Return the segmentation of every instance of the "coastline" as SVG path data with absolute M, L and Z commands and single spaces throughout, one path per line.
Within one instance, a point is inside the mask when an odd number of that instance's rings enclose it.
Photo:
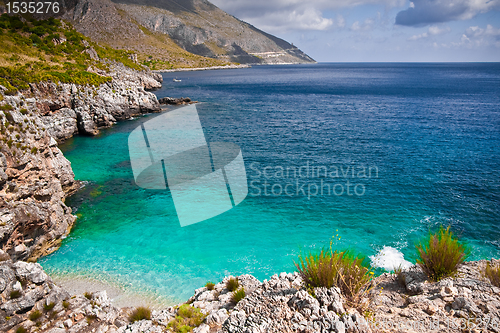
M 288 332 L 330 332 L 335 333 L 356 332 L 360 333 L 393 332 L 395 327 L 401 328 L 397 332 L 425 333 L 431 331 L 454 333 L 465 323 L 470 332 L 487 331 L 497 332 L 500 321 L 500 289 L 481 276 L 481 271 L 487 264 L 498 265 L 498 260 L 467 261 L 459 267 L 457 276 L 443 279 L 438 282 L 430 281 L 424 272 L 417 266 L 412 266 L 396 274 L 386 273 L 374 278 L 367 291 L 363 293 L 360 303 L 355 303 L 338 287 L 314 287 L 312 291 L 307 289 L 302 275 L 297 272 L 276 274 L 261 282 L 252 275 L 228 276 L 209 288 L 203 287 L 196 289 L 188 301 L 174 306 L 154 306 L 144 301 L 136 304 L 149 311 L 149 315 L 132 320 L 131 315 L 137 311 L 129 302 L 126 307 L 117 308 L 116 301 L 120 296 L 118 291 L 99 281 L 80 280 L 71 277 L 66 281 L 54 279 L 46 274 L 40 264 L 8 261 L 0 262 L 0 276 L 12 286 L 4 289 L 8 292 L 18 291 L 22 298 L 8 299 L 3 294 L 1 307 L 6 317 L 0 316 L 0 330 L 10 333 L 15 332 L 15 328 L 22 326 L 29 332 L 74 333 L 78 332 L 157 333 L 168 331 L 177 323 L 194 333 Z M 229 286 L 235 279 L 244 292 L 244 296 L 235 302 L 233 289 Z M 98 287 L 96 292 L 88 287 Z M 132 298 L 120 298 L 125 302 Z M 40 292 L 33 293 L 34 288 Z M 17 279 L 22 279 L 22 285 Z
M 311 297 L 305 289 L 297 273 L 282 273 L 262 282 L 246 274 L 238 277 L 248 294 L 239 305 L 232 304 L 231 295 L 224 283 L 229 277 L 216 284 L 214 293 L 201 285 L 187 303 L 207 314 L 206 321 L 200 325 L 203 329 L 192 331 L 199 333 L 215 329 L 219 332 L 241 332 L 250 327 L 267 323 L 280 326 L 281 331 L 294 331 L 298 326 L 301 330 L 318 325 L 325 325 L 334 323 L 340 327 L 352 325 L 365 325 L 364 313 L 346 307 L 344 298 L 334 290 L 328 290 L 323 295 L 321 290 L 316 291 L 317 297 Z M 500 309 L 499 289 L 483 282 L 478 275 L 485 262 L 468 262 L 461 271 L 463 277 L 451 279 L 438 283 L 430 283 L 416 267 L 410 267 L 405 275 L 404 287 L 396 285 L 393 274 L 385 274 L 375 280 L 374 301 L 378 308 L 372 311 L 382 318 L 397 323 L 407 320 L 413 321 L 426 320 L 435 314 L 451 320 L 463 318 L 471 312 L 479 318 L 486 316 L 485 308 L 498 317 L 497 311 L 482 303 L 480 295 L 487 294 L 491 296 L 496 308 Z M 86 325 L 93 329 L 100 329 L 112 332 L 117 327 L 116 332 L 155 332 L 122 320 L 131 307 L 147 306 L 153 309 L 165 309 L 158 312 L 166 318 L 153 314 L 152 320 L 140 323 L 155 329 L 159 327 L 163 330 L 178 312 L 170 307 L 171 303 L 156 302 L 155 297 L 147 293 L 142 293 L 132 286 L 128 287 L 77 274 L 60 275 L 51 274 L 50 278 L 60 287 L 71 295 L 77 295 L 73 299 L 89 303 L 84 310 L 87 318 L 80 318 L 78 314 L 62 323 L 69 329 L 73 325 Z M 21 285 L 21 290 L 24 294 L 22 300 L 28 299 L 30 290 L 34 289 L 40 274 L 31 266 L 27 266 L 32 284 L 27 288 Z M 115 310 L 106 310 L 105 305 L 108 300 L 114 306 L 121 307 L 122 319 L 108 320 L 108 314 Z M 4 308 L 9 311 L 19 304 L 26 304 L 5 297 Z M 70 310 L 57 312 L 69 317 L 68 311 L 72 311 L 72 315 L 80 311 L 75 301 L 71 301 Z M 23 308 L 18 314 L 11 317 L 26 320 L 15 324 L 30 325 Z M 35 305 L 42 310 L 42 303 L 49 305 L 52 295 L 48 294 Z M 24 273 L 24 262 L 18 261 L 17 277 Z M 68 300 L 64 295 L 56 300 L 58 307 L 64 307 L 63 302 Z M 56 319 L 49 324 L 56 328 L 62 320 Z M 279 294 L 280 300 L 270 297 L 266 293 Z M 336 312 L 330 309 L 329 302 L 335 302 Z M 20 118 L 23 113 L 17 110 L 11 112 Z M 110 299 L 102 297 L 103 290 L 107 291 Z M 272 309 L 277 309 L 286 315 L 276 314 Z M 5 296 L 15 287 L 7 287 Z M 91 298 L 82 295 L 88 292 L 92 294 Z M 0 320 L 0 331 L 4 327 Z M 372 332 L 369 330 L 360 330 L 359 332 Z M 92 319 L 95 312 L 98 319 Z M 19 288 L 13 279 L 12 284 Z M 305 328 L 299 325 L 305 322 Z M 52 146 L 56 143 L 47 143 Z
M 152 72 L 159 73 L 179 72 L 192 71 L 201 71 L 210 70 L 231 69 L 251 68 L 253 66 L 246 64 L 242 64 L 236 65 L 230 64 L 232 65 L 222 66 L 203 67 L 191 68 L 186 68 L 168 69 L 156 70 L 152 70 Z

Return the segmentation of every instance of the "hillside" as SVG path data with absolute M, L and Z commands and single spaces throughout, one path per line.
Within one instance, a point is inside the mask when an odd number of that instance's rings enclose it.
M 29 89 L 29 84 L 44 82 L 86 84 L 97 86 L 110 81 L 109 70 L 109 65 L 116 62 L 121 63 L 129 68 L 141 71 L 146 69 L 130 59 L 132 53 L 121 50 L 100 46 L 78 32 L 71 26 L 57 19 L 39 20 L 34 19 L 22 20 L 15 16 L 8 16 L 4 13 L 0 18 L 0 80 L 0 84 L 7 89 L 6 94 L 11 95 L 15 94 L 17 90 Z
M 314 62 L 314 60 L 288 42 L 264 32 L 226 13 L 209 2 L 202 0 L 157 0 L 153 1 L 131 0 L 79 0 L 74 8 L 66 13 L 62 18 L 71 22 L 78 31 L 100 43 L 117 48 L 129 50 L 138 53 L 138 60 L 155 69 L 183 67 L 198 67 L 223 65 L 229 62 L 244 63 L 303 63 Z

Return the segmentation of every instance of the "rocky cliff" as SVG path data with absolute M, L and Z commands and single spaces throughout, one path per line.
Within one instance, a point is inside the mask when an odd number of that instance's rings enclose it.
M 279 38 L 266 33 L 226 13 L 206 0 L 162 0 L 152 1 L 130 0 L 79 0 L 74 8 L 63 17 L 71 21 L 79 31 L 97 41 L 106 43 L 115 47 L 133 50 L 144 56 L 149 56 L 164 62 L 164 66 L 172 65 L 173 58 L 169 54 L 179 54 L 174 45 L 193 54 L 208 58 L 231 62 L 272 64 L 283 63 L 310 63 L 315 61 L 293 45 Z
M 5 94 L 6 87 L 0 87 L 0 173 L 0 256 L 7 254 L 14 260 L 30 260 L 54 251 L 58 246 L 61 240 L 69 231 L 75 220 L 70 209 L 64 203 L 65 198 L 78 187 L 69 162 L 57 147 L 57 143 L 77 134 L 96 135 L 100 128 L 108 127 L 118 120 L 130 118 L 132 115 L 160 110 L 156 96 L 145 89 L 161 87 L 161 76 L 150 72 L 133 70 L 118 63 L 109 63 L 109 71 L 104 74 L 113 77 L 111 81 L 99 86 L 47 83 L 30 84 L 30 88 L 12 95 Z

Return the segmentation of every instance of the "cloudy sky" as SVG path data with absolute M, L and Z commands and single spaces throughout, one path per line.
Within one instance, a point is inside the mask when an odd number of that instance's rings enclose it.
M 500 61 L 500 0 L 415 0 L 411 2 L 406 0 L 294 0 L 211 0 L 219 7 L 229 13 L 266 31 L 293 43 L 318 61 L 329 62 L 362 61 Z

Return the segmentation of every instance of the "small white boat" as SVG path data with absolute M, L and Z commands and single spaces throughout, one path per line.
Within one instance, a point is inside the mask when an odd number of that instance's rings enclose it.
M 174 78 L 173 81 L 174 82 L 180 82 L 183 80 Z

